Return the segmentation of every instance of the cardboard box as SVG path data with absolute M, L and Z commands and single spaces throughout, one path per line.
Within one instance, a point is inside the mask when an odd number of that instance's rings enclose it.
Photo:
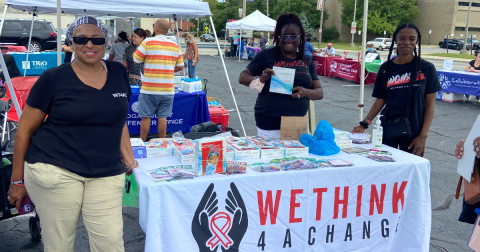
M 130 140 L 134 157 L 134 158 L 138 159 L 147 157 L 147 152 L 145 144 L 140 138 L 131 138 Z
M 245 139 L 252 143 L 253 144 L 261 150 L 260 154 L 260 158 L 283 158 L 285 154 L 285 149 L 280 147 L 276 145 L 272 142 L 261 137 L 256 136 L 258 137 L 246 137 Z
M 301 135 L 304 134 L 308 134 L 308 118 L 306 117 L 298 117 L 282 116 L 281 119 L 280 140 L 299 140 Z
M 227 140 L 227 144 L 228 143 L 230 148 L 234 151 L 235 155 L 234 156 L 235 160 L 256 159 L 260 158 L 261 150 L 245 138 L 231 138 Z
M 227 142 L 225 138 L 215 137 L 210 137 L 208 138 L 203 138 L 195 140 L 195 165 L 194 169 L 197 175 L 197 176 L 208 175 L 214 175 L 214 174 L 226 172 L 226 162 Z
M 299 141 L 295 140 L 290 141 L 288 140 L 283 140 L 277 143 L 277 144 L 283 148 L 285 152 L 284 156 L 287 157 L 307 157 L 308 155 L 309 148 L 302 145 Z
M 172 141 L 169 143 L 172 145 L 173 151 L 173 156 L 174 156 L 178 159 L 180 163 L 185 164 L 194 164 L 195 162 L 195 146 L 192 141 L 188 139 L 184 144 L 180 144 L 176 142 Z
M 170 145 L 168 140 L 159 138 L 155 138 L 150 140 L 146 147 L 147 153 L 147 158 L 157 157 L 164 156 L 172 156 L 173 154 L 173 149 L 172 145 Z
M 454 102 L 463 101 L 464 94 L 453 93 L 443 92 L 442 95 L 442 100 L 450 102 Z

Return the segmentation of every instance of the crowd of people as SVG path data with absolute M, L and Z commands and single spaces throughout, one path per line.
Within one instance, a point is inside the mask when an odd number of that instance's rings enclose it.
M 166 118 L 171 116 L 174 96 L 174 74 L 183 70 L 186 59 L 189 76 L 195 77 L 195 68 L 199 62 L 198 47 L 190 34 L 179 30 L 175 39 L 168 38 L 170 23 L 163 18 L 155 21 L 152 37 L 147 29 L 137 28 L 131 36 L 124 32 L 118 33 L 117 42 L 110 48 L 108 61 L 103 60 L 109 35 L 107 28 L 93 17 L 85 16 L 69 26 L 64 51 L 75 55 L 73 61 L 44 72 L 30 92 L 16 133 L 12 181 L 9 192 L 9 201 L 18 208 L 27 192 L 31 198 L 42 221 L 43 242 L 47 251 L 72 251 L 79 217 L 81 213 L 90 238 L 91 251 L 123 251 L 123 225 L 121 204 L 125 178 L 138 164 L 133 155 L 126 121 L 132 84 L 141 86 L 139 97 L 139 115 L 142 119 L 140 137 L 144 142 L 150 129 L 151 119 L 156 115 L 159 138 L 165 137 L 167 126 Z M 374 87 L 372 96 L 376 99 L 367 116 L 351 132 L 362 133 L 371 125 L 374 118 L 381 113 L 384 131 L 383 144 L 423 157 L 427 138 L 434 114 L 435 96 L 441 89 L 435 66 L 421 57 L 421 33 L 414 24 L 403 24 L 398 26 L 394 34 L 387 61 L 381 65 Z M 239 83 L 258 91 L 254 112 L 258 136 L 280 140 L 281 116 L 306 116 L 311 100 L 323 100 L 324 92 L 312 60 L 315 50 L 306 34 L 300 19 L 295 14 L 285 14 L 278 17 L 273 37 L 273 46 L 267 48 L 268 40 L 261 34 L 259 45 L 262 49 L 239 75 Z M 288 67 L 296 70 L 292 95 L 269 92 L 274 67 Z M 466 71 L 480 72 L 480 56 L 477 51 L 476 58 L 467 66 Z M 232 45 L 235 51 L 244 45 L 239 33 L 233 39 Z M 330 42 L 322 51 L 328 55 L 335 55 L 335 50 Z M 457 146 L 456 155 L 460 159 L 463 154 L 463 141 Z M 185 39 L 186 53 L 181 54 L 179 37 Z M 479 138 L 473 143 L 480 159 Z M 375 53 L 374 48 L 370 45 L 367 53 Z M 393 55 L 394 43 L 398 45 L 397 53 Z M 401 80 L 395 76 L 410 76 Z

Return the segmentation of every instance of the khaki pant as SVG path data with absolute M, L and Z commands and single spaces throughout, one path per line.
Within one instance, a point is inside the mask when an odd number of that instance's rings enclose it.
M 46 252 L 68 252 L 73 251 L 76 232 L 80 214 L 82 214 L 84 223 L 89 235 L 90 247 L 91 252 L 102 252 L 107 251 L 111 252 L 124 251 L 122 208 L 122 197 L 125 180 L 125 174 L 116 176 L 100 178 L 86 178 L 78 175 L 56 166 L 43 163 L 30 164 L 25 162 L 25 178 L 26 188 L 39 216 L 42 230 L 42 238 Z

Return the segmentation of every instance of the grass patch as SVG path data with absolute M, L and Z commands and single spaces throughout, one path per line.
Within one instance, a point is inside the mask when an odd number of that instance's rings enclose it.
M 430 54 L 424 54 L 422 55 L 434 56 L 448 58 L 453 58 L 470 59 L 475 59 L 475 57 L 474 55 L 466 54 L 456 54 L 438 53 L 432 53 Z

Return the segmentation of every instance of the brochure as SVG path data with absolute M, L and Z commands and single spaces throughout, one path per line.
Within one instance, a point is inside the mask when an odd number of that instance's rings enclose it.
M 273 70 L 275 74 L 271 79 L 270 87 L 269 91 L 273 93 L 277 93 L 281 94 L 292 95 L 292 91 L 294 82 L 295 74 L 296 69 L 277 67 L 273 67 Z

